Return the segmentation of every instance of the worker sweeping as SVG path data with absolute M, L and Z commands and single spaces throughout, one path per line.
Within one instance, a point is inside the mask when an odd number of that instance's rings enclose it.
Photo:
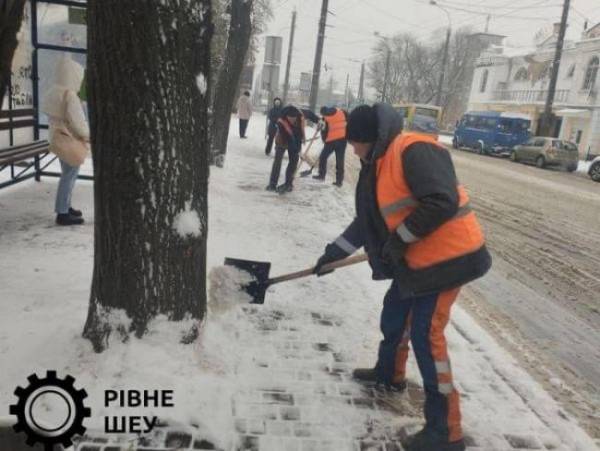
M 331 107 L 322 107 L 320 111 L 323 118 L 324 125 L 322 128 L 322 138 L 325 144 L 321 152 L 319 160 L 319 172 L 313 178 L 319 180 L 325 180 L 327 169 L 327 162 L 331 154 L 335 153 L 336 157 L 336 178 L 334 185 L 338 187 L 342 186 L 344 178 L 344 166 L 346 143 L 346 135 L 347 113 L 342 109 Z
M 277 191 L 280 195 L 293 191 L 293 181 L 298 163 L 302 145 L 305 140 L 305 121 L 302 112 L 297 108 L 290 104 L 282 109 L 280 118 L 277 121 L 277 132 L 275 138 L 275 154 L 268 186 L 265 189 L 269 191 Z M 285 182 L 281 185 L 277 186 L 280 174 L 283 157 L 286 151 L 288 152 L 289 162 L 285 174 Z
M 406 364 L 409 340 L 413 345 L 425 392 L 425 426 L 422 430 L 406 439 L 403 444 L 407 451 L 457 451 L 465 449 L 461 425 L 459 395 L 453 384 L 453 376 L 444 331 L 449 320 L 451 308 L 463 285 L 484 275 L 491 266 L 491 257 L 486 248 L 483 233 L 474 212 L 470 209 L 468 193 L 458 182 L 449 152 L 433 138 L 418 132 L 402 132 L 402 119 L 388 104 L 360 105 L 349 114 L 347 138 L 362 164 L 356 191 L 356 218 L 335 241 L 327 245 L 315 268 L 317 275 L 323 275 L 322 265 L 347 257 L 363 246 L 366 250 L 374 280 L 390 279 L 392 283 L 384 299 L 380 322 L 383 336 L 374 368 L 354 370 L 354 378 L 402 391 L 406 386 Z

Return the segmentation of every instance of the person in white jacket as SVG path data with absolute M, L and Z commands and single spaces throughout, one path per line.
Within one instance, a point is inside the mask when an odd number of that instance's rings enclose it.
M 241 138 L 246 138 L 246 131 L 248 124 L 250 118 L 252 114 L 252 107 L 250 99 L 250 95 L 249 91 L 245 91 L 242 96 L 238 99 L 237 105 L 237 109 L 239 121 L 239 132 Z
M 77 95 L 84 77 L 84 68 L 67 55 L 61 58 L 57 64 L 54 82 L 43 99 L 41 111 L 48 116 L 50 139 L 57 128 L 66 127 L 75 138 L 89 142 L 90 132 L 81 101 Z M 81 211 L 72 208 L 71 203 L 72 192 L 79 172 L 79 167 L 74 167 L 61 160 L 61 175 L 57 190 L 55 208 L 57 225 L 75 225 L 84 223 Z

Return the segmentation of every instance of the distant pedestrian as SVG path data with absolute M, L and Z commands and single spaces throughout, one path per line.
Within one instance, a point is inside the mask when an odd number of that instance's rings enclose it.
M 336 178 L 334 185 L 341 187 L 344 179 L 344 165 L 346 144 L 346 132 L 347 116 L 346 112 L 341 109 L 332 107 L 322 107 L 320 111 L 325 124 L 322 130 L 322 138 L 325 144 L 319 159 L 319 173 L 313 176 L 314 179 L 321 180 L 325 180 L 327 169 L 327 161 L 331 154 L 335 152 L 336 158 Z
M 273 101 L 273 107 L 269 110 L 268 115 L 268 122 L 267 131 L 268 137 L 265 152 L 266 155 L 270 155 L 275 137 L 277 130 L 277 121 L 281 116 L 282 106 L 282 102 L 280 98 L 276 97 Z
M 239 121 L 239 132 L 241 138 L 246 138 L 246 132 L 248 124 L 253 112 L 251 103 L 250 99 L 250 95 L 249 91 L 245 91 L 242 96 L 238 99 L 237 105 L 237 109 Z
M 68 56 L 61 58 L 57 66 L 54 83 L 48 91 L 43 101 L 41 111 L 48 116 L 49 128 L 49 137 L 51 146 L 59 145 L 86 152 L 90 137 L 89 128 L 81 101 L 77 94 L 81 88 L 84 75 L 84 68 Z M 61 175 L 58 186 L 55 205 L 56 221 L 57 225 L 78 225 L 84 223 L 82 212 L 73 208 L 71 204 L 72 192 L 79 173 L 79 166 L 73 166 L 60 158 L 61 170 Z
M 277 122 L 277 132 L 275 138 L 275 156 L 272 167 L 269 184 L 266 189 L 269 191 L 276 191 L 280 194 L 284 194 L 293 190 L 293 180 L 297 167 L 302 144 L 305 140 L 304 130 L 305 124 L 304 118 L 300 110 L 293 106 L 289 105 L 282 109 L 281 116 Z M 287 149 L 289 161 L 286 171 L 284 184 L 277 186 L 279 178 L 283 156 Z

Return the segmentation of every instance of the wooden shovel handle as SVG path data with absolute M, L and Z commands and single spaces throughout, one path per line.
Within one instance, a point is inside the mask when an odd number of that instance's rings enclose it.
M 322 271 L 324 272 L 352 265 L 368 260 L 367 254 L 358 255 L 326 264 L 322 267 Z M 270 285 L 282 282 L 292 280 L 309 276 L 314 274 L 315 267 L 311 267 L 311 268 L 296 272 L 287 274 L 270 279 L 266 282 Z

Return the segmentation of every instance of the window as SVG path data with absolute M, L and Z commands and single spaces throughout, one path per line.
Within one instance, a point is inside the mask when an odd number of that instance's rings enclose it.
M 487 83 L 489 74 L 489 70 L 485 69 L 482 75 L 480 87 L 480 92 L 483 93 L 486 91 Z
M 577 145 L 571 142 L 565 141 L 563 141 L 563 145 L 565 150 L 573 152 L 578 152 L 578 148 Z
M 503 133 L 510 133 L 511 131 L 512 121 L 504 119 L 499 122 L 498 127 L 499 131 Z
M 540 140 L 539 138 L 535 140 L 534 145 L 534 146 L 539 147 L 544 147 L 545 143 L 545 139 L 541 138 Z
M 522 67 L 516 72 L 514 79 L 514 81 L 526 81 L 528 78 L 528 72 L 526 68 Z
M 600 59 L 597 57 L 593 57 L 588 64 L 585 76 L 583 88 L 585 90 L 590 90 L 594 87 L 598 72 L 600 64 Z

